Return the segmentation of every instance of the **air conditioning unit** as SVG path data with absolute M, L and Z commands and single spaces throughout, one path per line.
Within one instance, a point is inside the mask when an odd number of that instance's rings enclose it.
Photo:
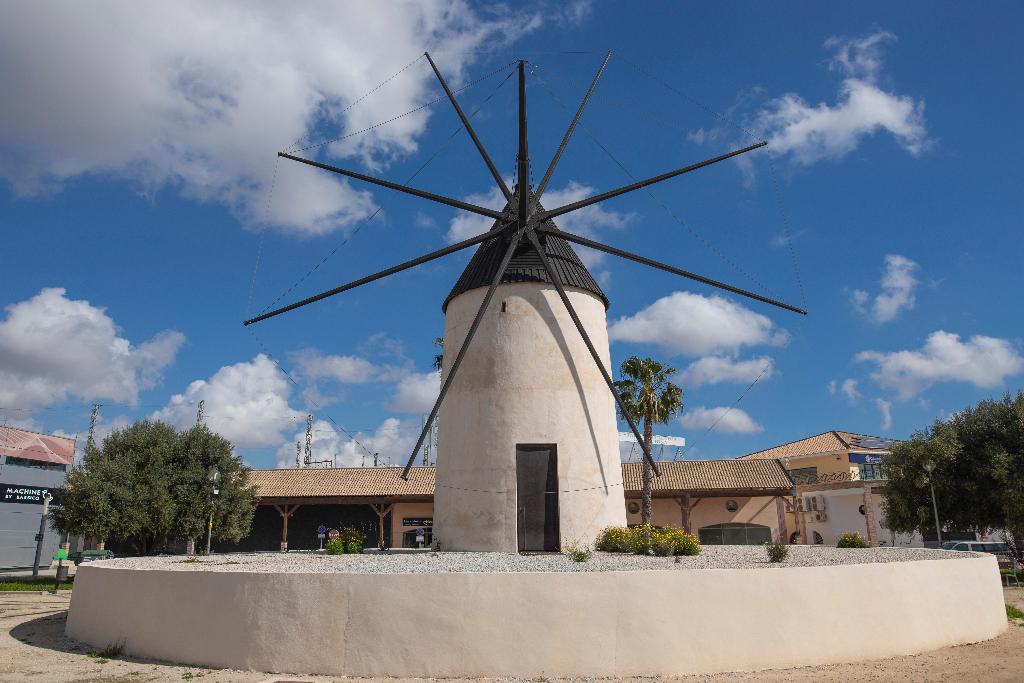
M 806 496 L 802 499 L 803 507 L 803 511 L 808 512 L 823 512 L 826 508 L 826 500 L 823 496 L 817 495 L 809 495 L 811 496 Z
M 828 516 L 826 512 L 814 512 L 813 518 L 815 522 L 828 522 Z

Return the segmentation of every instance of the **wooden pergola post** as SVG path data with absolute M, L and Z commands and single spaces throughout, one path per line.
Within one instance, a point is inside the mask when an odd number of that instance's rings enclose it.
M 695 502 L 691 502 L 691 496 L 687 493 L 681 498 L 676 498 L 676 501 L 680 508 L 681 516 L 681 523 L 682 529 L 688 533 L 691 533 L 691 511 L 701 502 L 702 498 L 698 498 Z
M 283 521 L 281 542 L 280 547 L 281 552 L 288 552 L 288 523 L 289 519 L 297 510 L 301 506 L 298 504 L 289 505 L 285 504 L 273 506 L 281 516 Z
M 378 526 L 379 530 L 378 548 L 384 548 L 385 544 L 384 531 L 384 520 L 387 514 L 391 512 L 394 506 L 393 502 L 386 505 L 382 504 L 370 504 L 370 506 L 378 516 L 379 522 Z

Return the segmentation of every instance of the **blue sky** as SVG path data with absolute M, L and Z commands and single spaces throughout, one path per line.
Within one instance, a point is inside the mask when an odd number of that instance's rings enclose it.
M 299 153 L 403 182 L 429 160 L 412 185 L 500 207 L 487 171 L 445 100 L 363 134 L 324 144 L 425 104 L 442 94 L 420 52 L 429 49 L 455 86 L 476 82 L 459 96 L 502 173 L 512 176 L 515 150 L 515 78 L 505 80 L 514 59 L 527 58 L 532 170 L 538 179 L 607 48 L 614 56 L 546 195 L 549 207 L 711 156 L 765 138 L 764 150 L 600 205 L 560 224 L 621 247 L 808 307 L 806 319 L 613 258 L 581 254 L 607 291 L 614 366 L 630 355 L 651 355 L 678 368 L 687 411 L 659 432 L 686 435 L 694 458 L 730 457 L 832 428 L 901 437 L 963 406 L 1024 385 L 1024 339 L 1021 147 L 1014 124 L 1021 107 L 1020 5 L 995 2 L 967 10 L 945 3 L 822 5 L 618 3 L 535 3 L 517 11 L 466 5 L 309 5 L 300 13 L 271 5 L 182 3 L 139 15 L 127 7 L 38 4 L 0 8 L 0 84 L 10 96 L 0 101 L 0 224 L 4 238 L 0 301 L 0 420 L 43 431 L 84 435 L 92 402 L 102 403 L 102 431 L 148 415 L 188 425 L 203 398 L 211 426 L 231 438 L 254 467 L 291 461 L 307 411 L 316 416 L 314 454 L 358 465 L 367 449 L 394 463 L 403 460 L 436 390 L 432 341 L 443 329 L 441 302 L 470 256 L 461 253 L 245 330 L 239 321 L 278 298 L 286 303 L 439 247 L 483 225 L 448 208 L 352 183 L 274 157 L 278 150 L 314 146 Z M 359 97 L 413 62 L 364 100 Z

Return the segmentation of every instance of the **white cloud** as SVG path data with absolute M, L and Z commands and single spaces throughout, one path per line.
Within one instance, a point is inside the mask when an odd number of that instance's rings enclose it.
M 233 2 L 210 4 L 194 0 L 140 7 L 129 3 L 62 3 L 58 10 L 39 3 L 5 4 L 0 12 L 0 83 L 9 94 L 0 108 L 0 173 L 21 196 L 59 190 L 66 181 L 83 175 L 108 174 L 126 179 L 147 195 L 170 186 L 190 198 L 223 203 L 248 224 L 263 221 L 267 193 L 274 175 L 275 152 L 294 140 L 335 136 L 361 129 L 432 100 L 439 91 L 432 72 L 421 61 L 350 109 L 349 105 L 428 47 L 437 46 L 435 55 L 454 86 L 466 80 L 468 62 L 480 47 L 500 45 L 539 25 L 539 17 L 524 17 L 501 10 L 489 11 L 486 20 L 462 0 L 423 3 L 322 3 L 303 6 Z M 326 173 L 281 160 L 267 219 L 274 226 L 306 234 L 320 234 L 349 225 L 374 211 L 373 196 Z M 356 157 L 372 169 L 380 169 L 396 157 L 414 153 L 432 112 L 429 108 L 321 150 L 334 157 Z
M 563 215 L 556 220 L 556 224 L 560 229 L 587 237 L 596 239 L 600 231 L 623 230 L 635 220 L 635 214 L 614 211 L 597 204 Z M 491 229 L 494 223 L 493 218 L 460 212 L 451 219 L 446 239 L 451 243 L 467 239 Z M 547 190 L 540 201 L 547 208 L 563 206 L 596 194 L 597 189 L 571 180 L 564 188 Z M 485 193 L 469 195 L 463 201 L 500 210 L 507 203 L 499 189 L 495 187 Z M 586 267 L 592 268 L 602 262 L 604 253 L 573 245 Z M 512 179 L 506 179 L 507 184 L 512 187 Z
M 769 379 L 774 373 L 774 359 L 766 356 L 753 358 L 749 360 L 742 361 L 723 356 L 706 356 L 692 363 L 678 375 L 678 380 L 684 387 L 694 387 L 702 385 L 726 382 L 741 383 L 749 383 L 759 377 L 763 380 Z
M 921 154 L 929 145 L 924 120 L 924 101 L 882 90 L 878 83 L 882 62 L 881 46 L 896 39 L 892 33 L 880 32 L 858 39 L 831 38 L 824 46 L 835 51 L 831 67 L 844 75 L 835 104 L 820 103 L 813 106 L 797 94 L 789 93 L 770 102 L 757 116 L 757 125 L 765 131 L 772 149 L 779 154 L 789 154 L 799 164 L 809 164 L 825 159 L 839 159 L 853 151 L 865 137 L 881 131 L 890 133 L 906 151 L 915 156 Z
M 198 401 L 205 400 L 206 421 L 210 428 L 241 447 L 275 446 L 281 443 L 283 432 L 304 419 L 305 414 L 289 405 L 292 386 L 280 369 L 265 355 L 259 354 L 253 360 L 223 367 L 207 380 L 196 380 L 189 385 L 184 393 L 173 395 L 165 407 L 153 413 L 152 418 L 163 420 L 180 428 L 194 425 Z
M 836 379 L 833 379 L 828 382 L 826 386 L 827 390 L 830 395 L 834 395 L 837 391 L 838 383 Z
M 897 317 L 902 311 L 912 309 L 916 303 L 915 292 L 919 282 L 915 274 L 919 268 L 918 264 L 909 258 L 894 254 L 885 255 L 884 262 L 885 266 L 881 282 L 881 291 L 867 307 L 871 295 L 863 290 L 854 290 L 851 295 L 851 300 L 856 310 L 869 319 L 877 323 L 889 322 Z
M 855 404 L 860 400 L 861 394 L 857 388 L 858 384 L 858 380 L 849 377 L 848 379 L 844 380 L 841 386 L 840 391 L 850 404 Z
M 881 430 L 885 431 L 889 430 L 892 426 L 891 402 L 880 398 L 876 398 L 875 403 L 880 412 L 882 417 L 882 421 L 880 426 Z
M 1007 377 L 1024 372 L 1024 359 L 1009 340 L 977 335 L 964 342 L 959 335 L 939 330 L 930 334 L 921 349 L 890 352 L 865 351 L 856 355 L 856 361 L 873 362 L 877 366 L 871 377 L 882 386 L 891 390 L 902 399 L 907 399 L 940 381 L 957 381 L 968 382 L 980 388 L 994 388 L 1002 385 Z
M 763 431 L 763 427 L 744 411 L 737 408 L 719 407 L 701 407 L 686 410 L 680 420 L 681 424 L 687 429 L 710 429 L 722 433 L 748 434 L 759 433 Z
M 385 369 L 361 357 L 344 355 L 323 355 L 315 349 L 306 348 L 289 354 L 289 358 L 295 365 L 296 375 L 311 382 L 326 379 L 334 380 L 346 384 L 362 384 L 377 380 Z
M 758 345 L 784 345 L 788 340 L 788 333 L 775 327 L 770 319 L 718 294 L 707 296 L 680 291 L 659 299 L 633 316 L 625 316 L 611 323 L 608 336 L 614 341 L 656 344 L 671 353 L 698 356 L 719 353 L 737 353 L 743 346 Z
M 140 391 L 151 389 L 160 382 L 162 371 L 172 363 L 185 338 L 180 332 L 170 330 L 159 333 L 149 340 L 136 345 L 120 335 L 120 330 L 103 308 L 94 306 L 87 301 L 68 299 L 64 288 L 45 288 L 32 298 L 6 306 L 6 317 L 0 321 L 0 404 L 35 408 L 59 402 L 71 396 L 86 400 L 105 399 L 133 404 L 137 401 Z
M 395 392 L 389 405 L 389 409 L 401 413 L 429 413 L 435 402 L 440 390 L 440 377 L 436 371 L 422 373 L 411 373 L 399 378 L 395 388 Z

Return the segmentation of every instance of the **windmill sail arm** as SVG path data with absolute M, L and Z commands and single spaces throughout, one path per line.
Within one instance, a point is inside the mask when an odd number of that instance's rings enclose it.
M 433 407 L 401 475 L 402 480 L 407 480 L 409 472 L 418 453 L 423 444 L 438 413 L 441 405 L 461 365 L 467 351 L 480 325 L 496 289 L 505 273 L 513 255 L 520 241 L 524 231 L 519 228 L 512 238 L 500 264 L 484 297 L 476 315 L 443 384 Z
M 392 182 L 364 174 L 282 152 L 278 152 L 278 156 L 355 179 L 373 184 L 474 213 L 496 219 L 502 219 L 506 217 L 500 212 L 444 196 Z
M 559 161 L 595 89 L 612 54 L 610 49 L 606 55 L 575 115 L 569 126 L 538 187 L 535 194 L 538 201 L 544 192 Z
M 425 52 L 424 54 L 472 140 L 507 201 L 512 199 L 511 192 L 477 135 L 471 124 L 446 81 L 430 55 Z
M 668 272 L 752 299 L 794 312 L 806 315 L 808 310 L 709 278 L 651 259 L 641 256 L 592 240 L 554 228 L 539 226 L 536 231 L 556 236 L 569 241 Z
M 551 266 L 541 244 L 535 233 L 530 231 L 528 237 L 557 291 L 573 322 L 583 339 L 615 400 L 621 414 L 625 418 L 643 451 L 644 456 L 657 476 L 661 475 L 660 469 L 650 453 L 636 425 L 625 409 L 608 371 L 604 366 L 591 340 L 568 297 L 557 273 Z
M 494 237 L 494 233 L 484 233 L 477 236 L 396 265 L 360 279 L 265 313 L 245 321 L 243 325 L 247 326 L 310 304 L 416 266 L 478 244 Z
M 763 141 L 758 143 L 721 155 L 640 181 L 544 212 L 538 219 L 542 221 L 562 215 L 653 184 L 717 163 L 767 145 L 767 142 Z

